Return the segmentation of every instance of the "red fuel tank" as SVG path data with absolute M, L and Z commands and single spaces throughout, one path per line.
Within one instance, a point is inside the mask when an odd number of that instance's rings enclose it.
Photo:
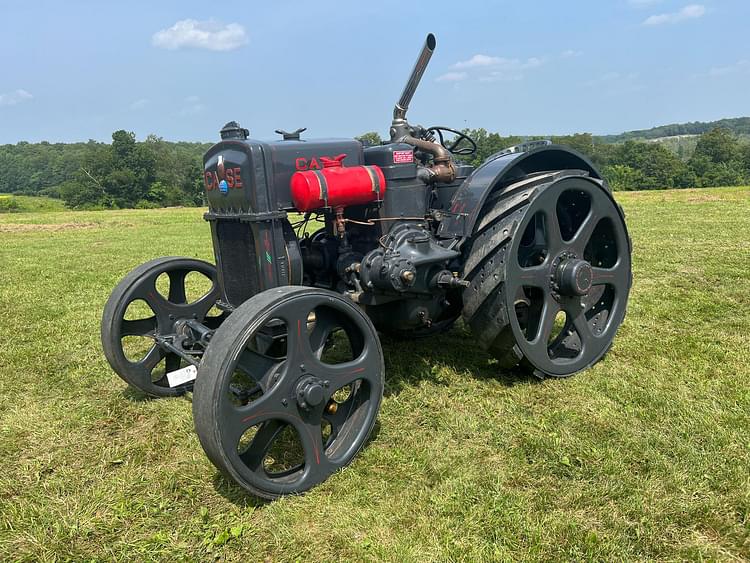
M 361 205 L 382 200 L 386 189 L 386 182 L 382 170 L 376 165 L 342 166 L 342 160 L 347 156 L 343 154 L 333 158 L 321 158 L 323 169 L 300 171 L 294 173 L 291 179 L 291 193 L 295 207 L 300 211 L 304 212 L 327 207 L 344 207 L 354 205 Z

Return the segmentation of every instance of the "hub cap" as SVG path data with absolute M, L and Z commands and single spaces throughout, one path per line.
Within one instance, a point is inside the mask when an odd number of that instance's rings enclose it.
M 297 401 L 300 407 L 308 410 L 318 406 L 325 399 L 324 392 L 323 382 L 317 378 L 309 376 L 310 377 L 303 378 L 297 386 Z
M 593 276 L 593 272 L 590 264 L 584 260 L 576 259 L 569 259 L 564 261 L 558 266 L 554 276 L 558 286 L 562 295 L 567 296 L 583 296 L 587 294 L 592 286 Z

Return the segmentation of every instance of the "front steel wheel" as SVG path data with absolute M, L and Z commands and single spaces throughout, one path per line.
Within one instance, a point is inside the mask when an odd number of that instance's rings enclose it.
M 382 398 L 384 365 L 381 346 L 371 321 L 350 301 L 331 291 L 306 287 L 290 286 L 266 290 L 241 305 L 216 332 L 201 362 L 194 390 L 193 409 L 196 431 L 206 453 L 215 466 L 246 490 L 260 497 L 271 499 L 284 495 L 301 493 L 324 481 L 334 472 L 350 463 L 365 443 L 375 423 Z
M 191 382 L 171 388 L 166 374 L 188 365 L 178 355 L 167 351 L 159 345 L 159 338 L 167 338 L 176 333 L 179 323 L 189 320 L 196 320 L 214 329 L 226 318 L 224 314 L 208 316 L 220 295 L 215 266 L 200 260 L 181 257 L 164 257 L 147 262 L 131 271 L 114 289 L 104 308 L 101 325 L 101 341 L 105 356 L 113 370 L 131 386 L 151 396 L 164 397 L 181 395 L 192 387 Z

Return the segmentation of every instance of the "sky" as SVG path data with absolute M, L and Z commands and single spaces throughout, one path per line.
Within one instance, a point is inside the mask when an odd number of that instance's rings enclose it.
M 428 31 L 437 35 L 437 48 L 409 110 L 409 121 L 427 126 L 480 127 L 506 135 L 548 135 L 581 132 L 607 134 L 677 122 L 700 121 L 750 115 L 750 3 L 746 0 L 615 0 L 457 1 L 381 0 L 374 2 L 221 1 L 165 0 L 108 2 L 101 0 L 32 1 L 0 0 L 0 143 L 108 140 L 116 129 L 134 130 L 139 140 L 152 133 L 169 140 L 214 142 L 223 123 L 236 119 L 258 139 L 275 139 L 274 130 L 308 127 L 304 137 L 350 137 L 372 130 L 386 136 L 393 109 Z

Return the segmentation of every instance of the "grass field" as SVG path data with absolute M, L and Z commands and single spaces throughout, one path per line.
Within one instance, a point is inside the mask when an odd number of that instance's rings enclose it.
M 0 194 L 0 213 L 17 213 L 40 212 L 63 211 L 65 207 L 62 201 L 63 200 L 40 196 L 28 196 L 8 194 Z
M 350 467 L 307 495 L 266 504 L 247 496 L 221 478 L 203 454 L 192 427 L 190 398 L 147 400 L 126 388 L 105 363 L 99 344 L 99 315 L 111 289 L 130 268 L 159 255 L 212 256 L 208 229 L 198 209 L 0 215 L 0 558 L 11 560 L 202 560 L 217 558 L 235 561 L 382 560 L 750 560 L 750 188 L 620 193 L 634 243 L 634 285 L 627 319 L 608 358 L 587 372 L 565 381 L 541 381 L 498 370 L 461 325 L 445 335 L 413 344 L 384 340 L 388 381 L 375 438 Z

